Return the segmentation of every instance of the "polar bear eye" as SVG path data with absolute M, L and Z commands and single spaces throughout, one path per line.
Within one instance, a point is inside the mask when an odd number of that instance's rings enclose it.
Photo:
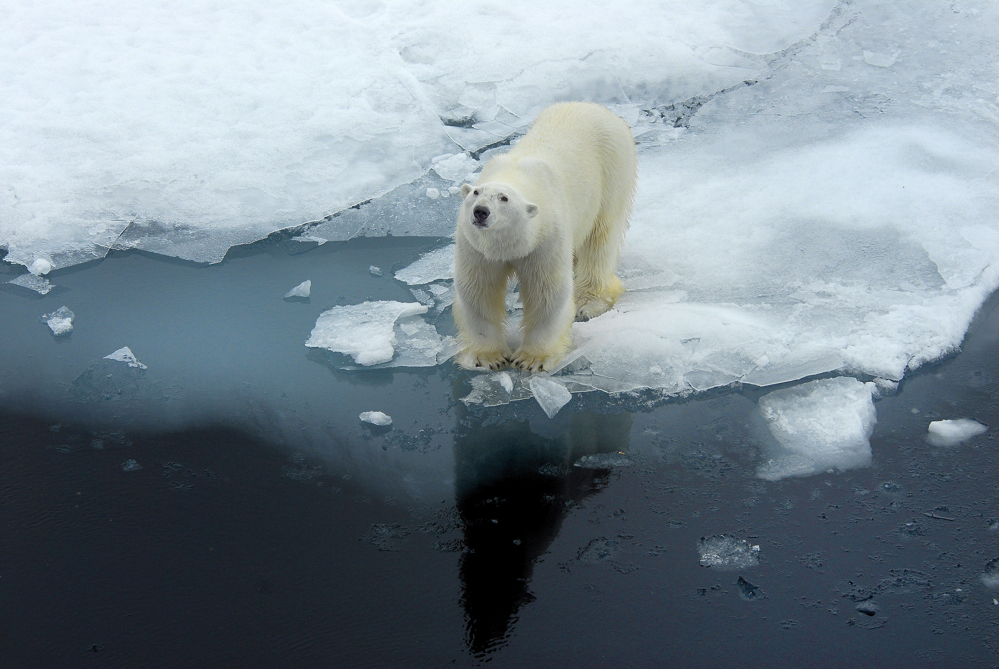
M 508 200 L 507 196 L 504 195 L 500 198 L 502 202 L 508 202 Z
M 478 190 L 474 190 L 473 193 L 473 195 L 477 196 L 479 195 L 479 191 Z

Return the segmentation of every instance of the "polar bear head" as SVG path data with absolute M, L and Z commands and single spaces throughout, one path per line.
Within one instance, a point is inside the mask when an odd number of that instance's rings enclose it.
M 522 257 L 533 249 L 536 236 L 535 226 L 531 223 L 540 210 L 537 205 L 526 200 L 515 187 L 503 182 L 486 182 L 472 186 L 465 183 L 461 188 L 463 201 L 459 218 L 459 224 L 475 247 L 488 257 L 495 260 L 508 260 Z

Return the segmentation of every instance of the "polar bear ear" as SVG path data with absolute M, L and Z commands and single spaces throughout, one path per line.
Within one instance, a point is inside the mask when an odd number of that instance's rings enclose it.
M 533 218 L 537 214 L 539 209 L 537 205 L 529 202 L 525 204 L 525 212 L 529 218 Z
M 462 185 L 460 191 L 462 198 L 465 198 L 472 189 L 472 188 L 468 183 Z

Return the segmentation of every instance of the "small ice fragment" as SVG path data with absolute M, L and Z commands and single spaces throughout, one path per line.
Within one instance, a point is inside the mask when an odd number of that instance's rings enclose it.
M 450 244 L 423 255 L 416 261 L 395 273 L 395 278 L 409 285 L 421 285 L 444 279 L 453 279 L 453 269 L 455 245 Z
M 311 291 L 311 280 L 306 280 L 301 283 L 290 290 L 284 295 L 284 299 L 297 297 L 302 298 L 309 298 Z
M 374 276 L 379 277 L 383 276 L 385 274 L 381 268 L 371 265 L 373 266 L 369 266 L 369 273 Z
M 106 359 L 119 361 L 127 363 L 128 367 L 143 369 L 147 369 L 146 365 L 138 361 L 137 359 L 129 347 L 125 346 L 104 357 Z
M 758 565 L 760 549 L 759 545 L 750 545 L 747 541 L 738 539 L 728 533 L 709 537 L 702 537 L 699 542 L 698 550 L 700 554 L 700 562 L 702 566 L 714 568 L 723 571 L 735 571 L 754 567 Z
M 25 273 L 7 282 L 8 283 L 32 290 L 42 295 L 48 294 L 54 287 L 47 279 L 30 273 Z
M 37 276 L 48 274 L 52 269 L 52 262 L 45 258 L 37 258 L 27 267 L 28 271 Z
M 758 600 L 767 598 L 767 596 L 759 586 L 753 584 L 740 575 L 736 583 L 739 589 L 740 598 L 749 601 Z
M 538 403 L 548 416 L 552 418 L 558 413 L 560 409 L 572 399 L 572 395 L 564 385 L 550 377 L 535 375 L 528 380 L 528 385 Z
M 60 336 L 72 332 L 73 328 L 72 322 L 75 316 L 75 314 L 65 306 L 63 306 L 53 312 L 48 314 L 44 314 L 42 317 L 52 331 L 55 336 Z
M 434 200 L 438 199 L 441 195 L 440 190 L 436 188 L 431 187 L 426 189 L 426 195 L 429 199 Z
M 881 608 L 872 600 L 866 600 L 859 603 L 854 608 L 859 612 L 869 616 L 874 616 Z
M 457 185 L 453 185 L 448 188 L 448 192 L 452 195 L 453 195 L 457 194 L 460 190 L 460 189 Z
M 377 411 L 368 411 L 360 413 L 359 417 L 361 421 L 377 426 L 387 426 L 392 424 L 392 418 L 383 412 Z
M 987 563 L 981 576 L 982 581 L 988 588 L 999 588 L 999 558 L 994 558 Z
M 358 365 L 369 366 L 389 362 L 394 358 L 396 342 L 395 324 L 398 319 L 425 313 L 429 310 L 425 305 L 392 301 L 376 301 L 353 305 L 335 307 L 320 314 L 305 346 L 319 348 L 350 355 Z
M 895 63 L 900 52 L 893 52 L 892 55 L 864 50 L 864 61 L 868 64 L 879 67 L 890 67 Z
M 324 244 L 328 241 L 327 239 L 309 234 L 302 234 L 304 235 L 299 235 L 292 238 L 292 241 L 303 242 L 313 242 L 320 246 Z
M 934 421 L 929 424 L 927 439 L 933 446 L 952 446 L 984 433 L 988 430 L 988 426 L 972 419 L 956 419 L 954 420 L 946 420 Z
M 602 453 L 586 455 L 579 458 L 574 464 L 575 467 L 586 469 L 611 469 L 631 466 L 635 463 L 628 455 L 622 452 L 616 452 L 612 453 Z
M 130 471 L 134 471 L 142 469 L 142 467 L 136 460 L 132 459 L 127 459 L 121 466 L 122 470 L 127 472 Z
M 496 379 L 500 384 L 505 391 L 509 393 L 513 392 L 514 384 L 513 380 L 508 372 L 500 372 L 496 375 Z
M 477 170 L 480 166 L 479 162 L 464 153 L 459 153 L 455 154 L 446 154 L 438 156 L 432 159 L 432 169 L 443 179 L 455 182 L 459 182 L 467 180 L 469 176 Z

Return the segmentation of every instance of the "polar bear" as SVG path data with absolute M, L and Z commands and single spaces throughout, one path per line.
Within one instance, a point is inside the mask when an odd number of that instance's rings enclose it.
M 464 348 L 457 361 L 466 368 L 500 369 L 508 364 L 530 373 L 553 369 L 569 350 L 572 321 L 591 319 L 609 310 L 624 289 L 615 273 L 634 198 L 637 167 L 635 143 L 628 124 L 605 107 L 590 103 L 575 102 L 554 104 L 541 112 L 527 134 L 507 153 L 489 160 L 474 187 L 465 183 L 461 189 L 462 201 L 456 227 L 454 317 Z M 506 287 L 512 274 L 517 276 L 524 308 L 522 342 L 512 353 L 504 336 Z

